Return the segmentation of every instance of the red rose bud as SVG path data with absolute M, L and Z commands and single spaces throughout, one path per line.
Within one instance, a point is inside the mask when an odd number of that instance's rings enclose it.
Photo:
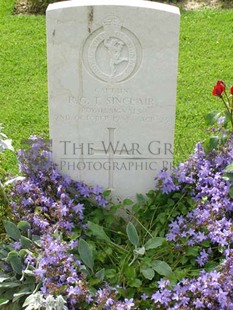
M 217 85 L 222 85 L 224 88 L 224 92 L 225 90 L 226 85 L 225 82 L 222 80 L 218 80 L 217 83 Z
M 212 93 L 214 96 L 218 96 L 221 97 L 223 92 L 225 91 L 225 83 L 222 81 L 218 81 L 216 85 L 214 87 Z
M 230 89 L 230 92 L 232 96 L 233 94 L 233 85 Z

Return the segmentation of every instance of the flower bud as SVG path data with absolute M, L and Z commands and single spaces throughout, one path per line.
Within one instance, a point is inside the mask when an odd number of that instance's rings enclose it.
M 233 94 L 233 85 L 230 89 L 230 92 L 232 96 Z
M 219 80 L 215 86 L 214 87 L 212 91 L 212 93 L 214 96 L 218 96 L 221 97 L 223 92 L 225 91 L 225 84 L 224 82 Z

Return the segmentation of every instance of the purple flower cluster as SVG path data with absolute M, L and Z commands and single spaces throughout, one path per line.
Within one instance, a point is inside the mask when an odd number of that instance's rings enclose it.
M 70 310 L 81 309 L 91 309 L 93 306 L 97 308 L 101 306 L 103 310 L 131 310 L 134 305 L 133 299 L 126 299 L 122 301 L 118 301 L 117 294 L 117 290 L 107 285 L 103 288 L 98 289 L 95 294 L 91 294 L 86 280 L 80 270 L 81 262 L 75 258 L 75 255 L 71 253 L 73 248 L 78 245 L 73 242 L 68 242 L 62 241 L 50 235 L 43 235 L 41 238 L 41 251 L 37 260 L 37 265 L 34 272 L 41 282 L 42 283 L 41 292 L 46 296 L 50 295 L 55 296 L 61 294 L 66 300 Z
M 169 283 L 164 287 L 162 287 L 151 296 L 156 308 L 163 309 L 233 309 L 233 298 L 232 294 L 233 278 L 233 250 L 229 249 L 232 243 L 233 231 L 233 219 L 232 215 L 233 207 L 233 201 L 229 193 L 231 184 L 229 180 L 224 177 L 224 170 L 233 160 L 232 138 L 222 150 L 205 154 L 201 144 L 197 144 L 195 154 L 184 163 L 180 164 L 165 181 L 159 175 L 159 188 L 165 193 L 177 190 L 190 196 L 195 202 L 195 208 L 189 211 L 185 217 L 181 215 L 169 224 L 170 230 L 166 236 L 168 240 L 176 243 L 179 247 L 183 245 L 191 247 L 195 245 L 199 245 L 200 251 L 199 256 L 195 259 L 199 266 L 204 266 L 213 254 L 212 249 L 220 249 L 220 252 L 214 254 L 223 261 L 216 270 L 208 272 L 203 270 L 196 279 L 184 279 L 173 286 Z M 201 246 L 205 240 L 210 246 L 206 249 Z M 173 188 L 170 187 L 172 182 Z M 169 186 L 165 185 L 169 182 Z
M 130 310 L 134 307 L 133 299 L 118 300 L 119 298 L 117 290 L 106 285 L 94 293 L 90 292 L 87 281 L 80 269 L 81 262 L 77 259 L 74 253 L 77 251 L 78 241 L 72 237 L 73 229 L 81 231 L 86 228 L 85 215 L 92 211 L 92 208 L 105 207 L 108 202 L 102 194 L 103 189 L 99 186 L 92 188 L 80 182 L 76 182 L 67 177 L 61 175 L 51 160 L 51 154 L 49 150 L 49 145 L 39 138 L 31 137 L 31 147 L 26 151 L 20 150 L 18 154 L 20 165 L 20 171 L 27 177 L 18 182 L 12 190 L 11 195 L 11 207 L 15 222 L 23 220 L 31 224 L 33 234 L 40 236 L 40 249 L 33 248 L 33 251 L 25 257 L 25 263 L 34 270 L 38 283 L 42 283 L 40 290 L 44 296 L 56 296 L 61 295 L 66 299 L 69 310 L 82 309 L 90 309 L 92 306 L 107 310 Z M 14 242 L 14 249 L 20 249 L 20 242 Z
M 169 224 L 170 229 L 167 235 L 167 239 L 181 245 L 185 243 L 189 246 L 200 245 L 203 241 L 208 240 L 213 244 L 222 247 L 228 246 L 232 239 L 233 235 L 233 223 L 232 219 L 233 201 L 229 194 L 230 182 L 224 178 L 224 168 L 233 161 L 232 141 L 230 141 L 228 146 L 218 154 L 216 151 L 206 155 L 200 143 L 196 145 L 195 153 L 189 160 L 175 168 L 172 175 L 168 175 L 165 180 L 159 174 L 159 179 L 160 189 L 165 193 L 177 190 L 186 194 L 193 198 L 195 202 L 195 208 L 189 211 L 185 217 L 181 215 L 177 217 L 174 221 Z M 204 251 L 199 258 L 198 263 L 202 266 L 209 260 L 204 258 Z
M 33 228 L 33 233 L 42 234 L 53 231 L 57 228 L 66 233 L 70 233 L 75 226 L 83 227 L 84 214 L 85 210 L 94 205 L 101 207 L 106 207 L 107 201 L 102 194 L 102 189 L 98 186 L 91 188 L 85 184 L 78 182 L 71 181 L 69 177 L 62 176 L 51 160 L 51 154 L 49 150 L 49 146 L 43 140 L 31 137 L 32 144 L 30 149 L 26 151 L 19 151 L 20 170 L 27 177 L 18 183 L 11 193 L 12 199 L 11 208 L 16 220 L 25 220 L 31 223 Z
M 86 281 L 79 270 L 80 263 L 71 252 L 73 244 L 60 240 L 49 234 L 44 234 L 41 238 L 41 248 L 39 256 L 37 259 L 37 264 L 34 272 L 42 284 L 41 291 L 45 296 L 50 294 L 54 296 L 61 294 L 65 297 L 71 308 L 69 309 L 75 309 L 75 306 L 82 304 L 90 293 L 88 293 Z
M 34 273 L 42 284 L 40 290 L 44 296 L 53 296 L 62 295 L 66 300 L 70 310 L 81 309 L 90 309 L 93 307 L 97 307 L 101 306 L 103 310 L 132 310 L 134 305 L 133 299 L 125 299 L 121 302 L 117 297 L 118 293 L 116 289 L 111 287 L 106 284 L 105 287 L 98 289 L 95 294 L 91 293 L 88 286 L 88 283 L 84 276 L 80 270 L 81 262 L 75 258 L 75 255 L 71 252 L 79 244 L 71 240 L 70 242 L 62 241 L 57 237 L 45 233 L 41 238 L 41 246 L 39 255 L 37 259 L 36 267 L 35 262 L 30 256 L 26 258 L 27 263 L 31 263 L 33 268 L 35 265 Z
M 219 266 L 218 271 L 216 270 L 209 272 L 202 271 L 196 279 L 184 279 L 171 288 L 169 281 L 167 281 L 167 285 L 158 290 L 152 295 L 152 299 L 157 309 L 168 309 L 172 310 L 179 309 L 200 309 L 223 310 L 228 310 L 233 309 L 233 298 L 232 294 L 233 278 L 233 250 L 227 250 L 225 254 L 227 259 Z
M 184 255 L 187 248 L 199 249 L 199 254 L 195 256 L 194 264 L 204 269 L 209 260 L 221 262 L 216 270 L 208 271 L 201 271 L 197 278 L 184 279 L 175 284 L 167 279 L 162 279 L 157 283 L 158 289 L 152 295 L 143 293 L 140 298 L 119 298 L 119 288 L 110 287 L 106 282 L 95 289 L 90 290 L 88 279 L 81 271 L 83 265 L 76 257 L 78 242 L 76 237 L 85 232 L 87 214 L 94 208 L 106 207 L 107 201 L 102 194 L 102 187 L 89 188 L 86 184 L 72 181 L 69 177 L 62 176 L 51 161 L 49 147 L 40 139 L 32 138 L 32 147 L 27 151 L 20 151 L 19 156 L 21 171 L 26 175 L 25 179 L 18 182 L 12 191 L 12 199 L 11 208 L 16 221 L 24 220 L 30 222 L 32 229 L 32 233 L 40 236 L 40 249 L 35 249 L 26 258 L 24 262 L 34 270 L 38 283 L 42 283 L 40 290 L 43 296 L 64 296 L 69 310 L 82 309 L 125 310 L 139 309 L 140 302 L 151 303 L 150 309 L 220 309 L 224 310 L 233 309 L 233 252 L 231 248 L 233 233 L 233 200 L 229 195 L 231 184 L 224 176 L 224 169 L 233 161 L 232 140 L 222 150 L 205 154 L 201 144 L 197 144 L 194 155 L 174 169 L 172 173 L 165 171 L 160 172 L 158 176 L 158 187 L 166 196 L 173 192 L 178 192 L 193 199 L 195 207 L 189 207 L 186 215 L 180 213 L 169 225 L 169 230 L 166 236 Z M 20 249 L 19 241 L 13 243 L 16 250 Z
M 117 300 L 117 290 L 107 285 L 102 289 L 99 289 L 96 293 L 94 297 L 95 302 L 94 303 L 98 310 L 98 306 L 102 305 L 104 310 L 128 310 L 135 309 L 134 305 L 135 306 L 133 298 L 129 299 L 126 298 L 122 301 Z

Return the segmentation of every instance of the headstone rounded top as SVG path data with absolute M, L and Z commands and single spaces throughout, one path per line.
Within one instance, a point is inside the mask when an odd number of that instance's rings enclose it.
M 143 8 L 153 9 L 165 11 L 170 12 L 168 13 L 180 14 L 179 8 L 175 6 L 162 3 L 154 2 L 150 1 L 136 0 L 126 1 L 128 0 L 97 0 L 99 1 L 93 0 L 72 0 L 70 1 L 65 1 L 53 3 L 48 6 L 47 11 L 47 12 L 53 10 L 60 9 L 77 7 L 86 6 L 102 6 L 106 5 L 121 6 L 127 6 Z

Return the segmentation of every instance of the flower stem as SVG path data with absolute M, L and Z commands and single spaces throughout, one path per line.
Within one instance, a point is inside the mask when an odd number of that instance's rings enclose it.
M 224 96 L 219 97 L 221 98 L 228 112 L 231 116 L 230 122 L 231 120 L 231 126 L 233 130 L 233 107 L 230 107 L 229 109 L 229 107 L 223 97 Z M 224 92 L 227 98 L 229 104 L 229 99 L 226 93 L 227 92 Z

